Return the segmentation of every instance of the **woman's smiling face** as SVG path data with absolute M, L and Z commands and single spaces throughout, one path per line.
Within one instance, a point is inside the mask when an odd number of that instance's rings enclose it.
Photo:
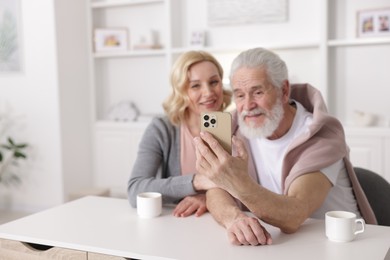
M 223 102 L 223 89 L 222 80 L 219 73 L 217 68 L 212 62 L 208 61 L 202 61 L 191 66 L 188 72 L 189 83 L 188 84 L 187 92 L 190 102 L 188 109 L 190 114 L 191 112 L 200 116 L 201 112 L 212 111 L 216 111 L 221 109 Z

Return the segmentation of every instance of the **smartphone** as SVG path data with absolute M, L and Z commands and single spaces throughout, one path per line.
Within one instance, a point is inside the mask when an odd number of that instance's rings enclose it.
M 212 134 L 214 137 L 226 151 L 230 154 L 232 153 L 232 148 L 231 142 L 232 138 L 231 125 L 232 118 L 230 113 L 226 112 L 203 112 L 201 115 L 201 131 L 206 131 Z

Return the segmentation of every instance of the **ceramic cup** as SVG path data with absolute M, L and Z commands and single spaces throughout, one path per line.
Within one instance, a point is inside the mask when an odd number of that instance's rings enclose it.
M 364 232 L 365 228 L 365 222 L 362 218 L 357 218 L 355 214 L 351 212 L 345 211 L 330 211 L 325 214 L 325 223 L 326 235 L 329 240 L 336 242 L 348 242 L 353 240 L 357 234 Z M 358 225 L 360 222 L 360 229 L 357 229 Z
M 145 192 L 137 195 L 137 213 L 139 217 L 144 218 L 151 218 L 156 217 L 160 215 L 162 211 L 162 197 L 161 193 L 155 192 Z

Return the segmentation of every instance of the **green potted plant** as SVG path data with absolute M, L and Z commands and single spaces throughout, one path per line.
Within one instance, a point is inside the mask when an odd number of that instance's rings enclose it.
M 0 183 L 7 185 L 12 184 L 16 184 L 20 183 L 21 179 L 17 173 L 18 164 L 21 159 L 26 159 L 27 157 L 25 151 L 24 151 L 27 146 L 27 143 L 16 143 L 11 137 L 7 137 L 5 142 L 0 143 Z
M 0 114 L 0 189 L 4 190 L 4 186 L 9 186 L 16 185 L 20 184 L 21 180 L 21 176 L 20 172 L 21 168 L 21 161 L 27 159 L 26 148 L 28 147 L 27 143 L 17 142 L 16 143 L 15 138 L 11 137 L 11 131 L 13 136 L 19 131 L 15 128 L 16 124 L 16 120 L 20 118 L 12 114 L 9 108 L 4 110 L 1 105 Z

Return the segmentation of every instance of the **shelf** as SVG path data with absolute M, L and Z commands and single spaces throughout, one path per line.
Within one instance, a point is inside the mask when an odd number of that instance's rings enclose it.
M 129 57 L 136 57 L 155 56 L 164 56 L 166 53 L 166 51 L 162 49 L 158 49 L 160 50 L 139 50 L 120 52 L 107 52 L 95 53 L 94 52 L 93 57 L 98 59 L 101 58 L 119 58 L 124 57 L 122 58 Z
M 390 44 L 390 37 L 385 38 L 383 37 L 381 38 L 363 38 L 335 40 L 329 40 L 328 42 L 328 46 L 331 47 L 341 47 L 356 46 L 373 45 Z
M 99 1 L 95 1 L 91 3 L 91 7 L 96 9 L 99 8 L 119 7 L 120 6 L 140 5 L 151 4 L 159 3 L 163 3 L 165 1 L 163 0 L 103 0 Z
M 304 49 L 319 48 L 320 44 L 317 42 L 303 42 L 299 43 L 282 43 L 284 44 L 276 43 L 270 43 L 262 44 L 261 47 L 274 50 L 285 50 L 300 49 Z M 222 47 L 203 47 L 197 48 L 208 52 L 215 53 L 241 52 L 242 51 L 252 48 L 259 47 L 258 45 L 252 45 L 254 46 L 247 45 L 246 46 Z M 177 54 L 185 52 L 191 50 L 195 49 L 195 47 L 186 47 L 184 48 L 174 48 L 173 47 L 172 52 Z
M 166 50 L 133 50 L 135 51 L 117 52 L 109 52 L 95 53 L 93 54 L 94 58 L 117 58 L 134 57 L 157 56 L 162 56 L 166 54 Z M 262 47 L 274 50 L 283 50 L 304 49 L 319 48 L 319 43 L 315 42 L 304 42 L 300 43 L 296 43 L 276 44 L 268 44 L 262 45 Z M 219 53 L 240 52 L 252 48 L 259 47 L 257 46 L 237 46 L 233 47 L 203 47 L 197 48 L 205 51 L 213 53 Z M 196 49 L 198 49 L 194 47 L 187 47 L 183 48 L 173 48 L 172 51 L 173 54 L 180 54 L 184 52 Z
M 140 121 L 136 121 L 124 122 L 117 121 L 103 120 L 96 121 L 95 126 L 96 128 L 103 129 L 109 129 L 128 128 L 133 128 L 140 127 L 144 128 L 147 125 L 152 121 L 153 117 L 147 117 L 149 118 L 143 117 L 145 118 L 140 119 Z
M 358 134 L 363 135 L 368 137 L 375 136 L 381 136 L 390 137 L 390 128 L 388 127 L 375 126 L 369 127 L 348 126 L 344 126 L 344 129 L 347 134 Z

